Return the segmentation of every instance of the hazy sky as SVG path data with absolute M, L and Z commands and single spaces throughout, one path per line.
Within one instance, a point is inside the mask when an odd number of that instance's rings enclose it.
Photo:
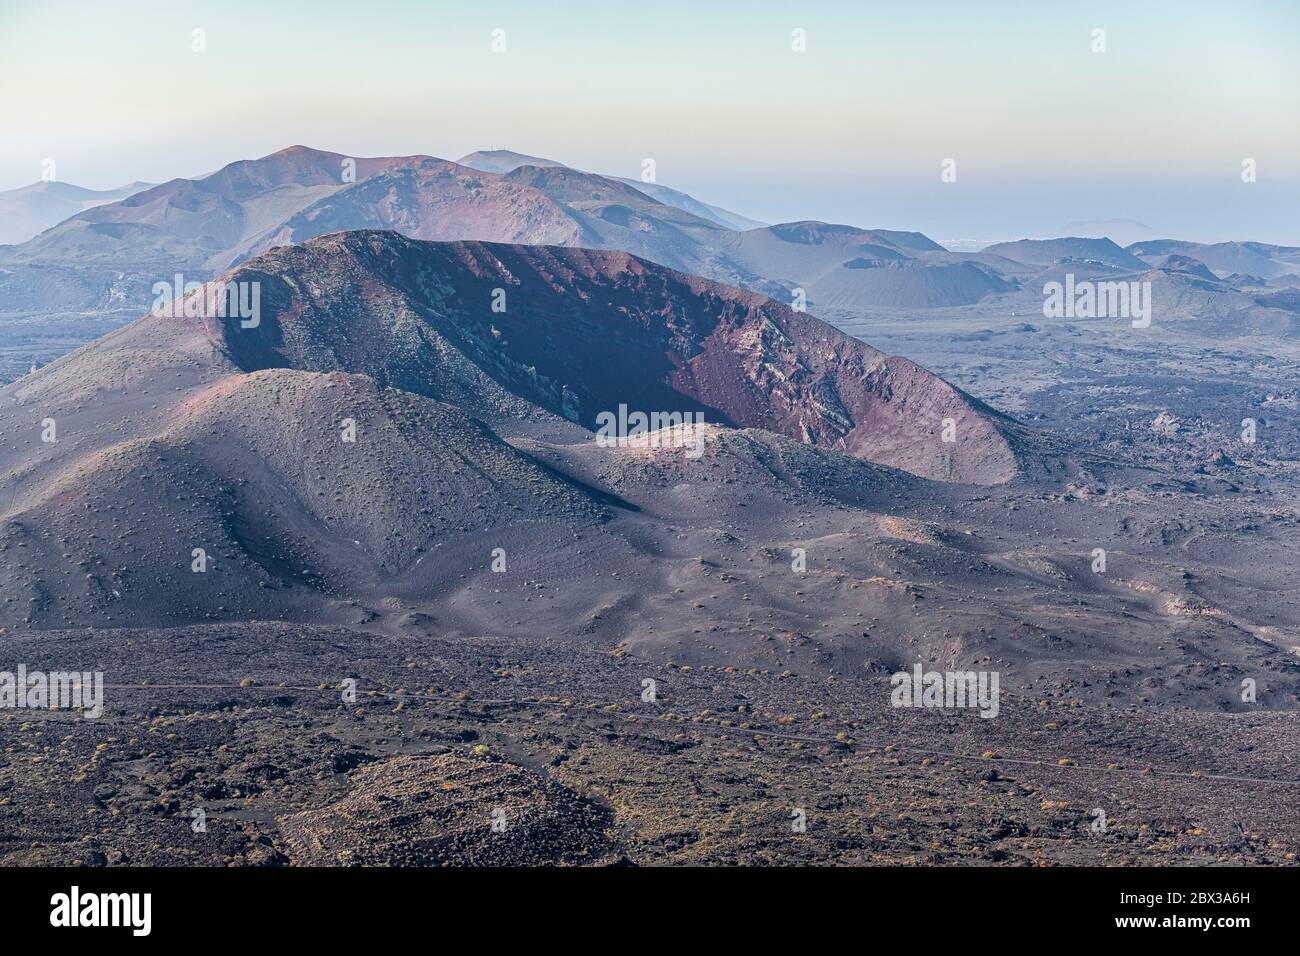
M 1253 239 L 1300 244 L 1300 2 L 924 2 L 746 2 L 548 2 L 321 0 L 300 3 L 0 0 L 0 190 L 38 180 L 43 159 L 54 158 L 59 179 L 95 187 L 195 175 L 297 143 L 358 155 L 425 153 L 452 159 L 475 148 L 506 147 L 601 172 L 637 177 L 643 157 L 655 158 L 659 182 L 767 221 L 813 218 L 870 226 L 919 229 L 937 238 L 1003 238 L 1044 233 L 1073 220 L 1137 219 L 1161 234 L 1197 239 Z M 941 162 L 956 160 L 956 183 L 940 182 Z M 1240 181 L 1244 158 L 1256 160 L 1257 182 Z M 795 28 L 806 31 L 806 53 L 790 49 Z M 205 30 L 206 53 L 193 52 L 193 30 Z M 505 52 L 492 52 L 492 31 L 504 30 Z M 1096 28 L 1105 30 L 1105 53 L 1092 52 Z

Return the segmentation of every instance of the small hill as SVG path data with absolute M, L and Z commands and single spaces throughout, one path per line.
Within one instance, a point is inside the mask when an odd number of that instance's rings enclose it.
M 551 160 L 528 155 L 508 150 L 480 150 L 465 155 L 456 160 L 456 164 L 478 170 L 501 174 L 507 173 L 521 166 L 550 167 L 561 167 L 561 163 Z
M 1003 256 L 1016 261 L 1035 265 L 1048 266 L 1069 260 L 1090 261 L 1126 269 L 1145 269 L 1147 264 L 1136 256 L 1128 252 L 1108 238 L 1067 237 L 1051 239 L 1024 239 L 1012 242 L 999 243 L 986 247 L 983 252 Z
M 1202 263 L 1217 275 L 1223 278 L 1235 273 L 1257 276 L 1267 280 L 1293 273 L 1300 274 L 1300 248 L 1253 242 L 1230 242 L 1207 244 L 1168 239 L 1139 242 L 1128 247 L 1127 251 L 1154 266 L 1170 255 L 1186 256 Z

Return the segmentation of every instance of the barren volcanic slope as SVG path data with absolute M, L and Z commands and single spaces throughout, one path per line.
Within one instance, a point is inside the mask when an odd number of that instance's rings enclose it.
M 396 168 L 361 181 L 357 186 L 331 194 L 299 212 L 250 247 L 252 254 L 340 230 L 375 228 L 395 229 L 413 238 L 430 239 L 476 238 L 495 241 L 570 244 L 594 243 L 597 239 L 569 209 L 542 192 L 490 173 L 482 173 L 442 160 L 423 158 L 412 165 Z
M 19 400 L 43 407 L 65 430 L 54 448 L 26 442 L 11 508 L 17 516 L 0 527 L 1 571 L 9 608 L 23 608 L 26 619 L 48 627 L 92 621 L 150 625 L 234 614 L 250 618 L 304 611 L 303 599 L 319 608 L 319 597 L 350 594 L 378 579 L 391 582 L 416 571 L 429 552 L 519 524 L 544 523 L 548 536 L 604 519 L 602 501 L 507 445 L 480 423 L 443 404 L 375 385 L 366 377 L 271 370 L 219 378 L 202 387 L 162 395 L 145 385 L 142 394 L 165 398 L 116 421 L 88 415 L 86 390 L 66 401 L 59 396 L 68 364 L 22 389 Z M 367 439 L 359 444 L 341 440 L 349 421 Z M 95 403 L 103 399 L 103 388 L 92 388 Z
M 811 318 L 749 293 L 679 274 L 619 253 L 544 247 L 419 242 L 391 233 L 342 233 L 272 252 L 228 273 L 227 282 L 260 285 L 261 323 L 247 330 L 238 319 L 149 316 L 9 387 L 0 462 L 8 474 L 6 507 L 19 517 L 0 527 L 0 548 L 24 558 L 3 566 L 11 606 L 22 600 L 27 620 L 66 625 L 83 620 L 181 622 L 215 611 L 252 615 L 294 604 L 281 585 L 290 581 L 340 596 L 351 582 L 401 579 L 435 548 L 512 523 L 544 523 L 551 533 L 603 519 L 612 496 L 575 483 L 506 444 L 467 411 L 506 431 L 548 418 L 594 428 L 601 411 L 701 413 L 709 424 L 761 428 L 931 477 L 984 483 L 1009 480 L 1017 471 L 1004 419 L 908 361 L 887 357 Z M 204 548 L 221 587 L 186 569 L 191 546 Z M 165 586 L 167 596 L 138 600 L 142 582 Z M 346 422 L 368 438 L 361 445 L 341 436 Z M 52 422 L 51 442 L 31 429 Z M 945 419 L 961 440 L 943 441 Z M 45 573 L 60 564 L 61 588 Z M 503 311 L 491 308 L 500 289 Z

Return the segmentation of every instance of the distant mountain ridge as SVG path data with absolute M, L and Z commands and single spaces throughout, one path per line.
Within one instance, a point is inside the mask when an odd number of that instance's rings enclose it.
M 1049 238 L 1067 236 L 1090 238 L 1108 238 L 1121 247 L 1127 247 L 1133 243 L 1158 238 L 1159 232 L 1142 222 L 1129 219 L 1106 219 L 1104 220 L 1074 220 L 1038 238 Z
M 56 280 L 75 304 L 78 287 L 87 308 L 104 299 L 106 285 L 113 284 L 127 300 L 142 301 L 140 289 L 182 270 L 201 280 L 268 249 L 336 231 L 373 228 L 394 229 L 417 238 L 568 245 L 623 250 L 677 269 L 809 305 L 921 307 L 970 303 L 1013 286 L 986 266 L 963 261 L 920 234 L 817 223 L 792 223 L 739 231 L 688 210 L 695 201 L 678 192 L 592 174 L 551 163 L 517 165 L 523 154 L 474 156 L 474 162 L 510 170 L 501 174 L 427 156 L 360 158 L 295 146 L 259 159 L 234 163 L 200 180 L 173 180 L 119 202 L 82 212 L 27 243 L 0 251 L 0 292 L 18 308 L 37 308 L 51 282 Z M 907 259 L 908 268 L 877 269 Z
M 1200 262 L 1222 278 L 1237 273 L 1255 275 L 1267 280 L 1290 274 L 1300 275 L 1300 247 L 1275 245 L 1255 242 L 1228 242 L 1208 244 L 1169 239 L 1159 239 L 1134 243 L 1125 250 L 1149 263 L 1170 255 L 1181 255 Z
M 632 187 L 658 201 L 738 231 L 763 227 L 767 224 L 700 201 L 685 193 L 656 183 L 623 177 L 607 176 Z M 556 161 L 523 154 L 507 150 L 486 150 L 469 153 L 457 160 L 458 164 L 485 171 L 500 173 L 508 173 L 521 166 L 557 167 L 566 165 Z
M 59 181 L 41 181 L 24 187 L 0 192 L 0 245 L 18 244 L 33 238 L 45 230 L 76 214 L 92 207 L 121 200 L 152 187 L 149 183 L 137 182 L 106 190 L 95 190 Z
M 995 243 L 978 252 L 951 252 L 921 233 L 809 221 L 744 228 L 750 221 L 661 185 L 588 173 L 548 159 L 506 150 L 479 151 L 454 162 L 424 155 L 362 158 L 297 145 L 255 160 L 235 162 L 199 180 L 177 179 L 75 214 L 25 243 L 0 248 L 0 313 L 126 312 L 148 306 L 153 286 L 181 272 L 188 280 L 203 280 L 272 249 L 340 231 L 393 230 L 420 240 L 462 240 L 620 250 L 683 272 L 758 292 L 800 308 L 854 311 L 952 308 L 1010 296 L 1008 308 L 1023 308 L 1022 298 L 1063 272 L 1138 275 L 1177 254 L 1200 263 L 1228 284 L 1199 300 L 1209 316 L 1248 316 L 1252 307 L 1290 309 L 1289 289 L 1300 283 L 1300 248 L 1252 243 L 1197 244 L 1171 240 L 1144 241 L 1123 249 L 1109 238 L 1074 236 Z M 1215 304 L 1211 298 L 1252 289 L 1266 296 Z M 1276 316 L 1260 316 L 1242 321 L 1245 328 L 1276 327 Z
M 1146 265 L 1142 260 L 1128 252 L 1108 238 L 1066 237 L 1050 239 L 1025 239 L 1012 242 L 1000 243 L 986 247 L 982 252 L 1003 256 L 1024 263 L 1047 266 L 1069 259 L 1092 261 L 1121 268 L 1141 269 Z

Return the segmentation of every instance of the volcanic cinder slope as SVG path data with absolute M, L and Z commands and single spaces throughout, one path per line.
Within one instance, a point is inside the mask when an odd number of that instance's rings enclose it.
M 86 620 L 180 622 L 210 615 L 283 613 L 301 604 L 302 588 L 339 598 L 358 583 L 402 578 L 435 548 L 509 525 L 534 525 L 562 535 L 604 520 L 610 507 L 628 507 L 607 491 L 568 477 L 497 437 L 540 423 L 593 429 L 601 411 L 699 413 L 710 425 L 759 429 L 929 478 L 987 484 L 1013 479 L 1023 429 L 908 361 L 886 356 L 812 318 L 757 295 L 668 270 L 621 253 L 566 248 L 420 242 L 387 231 L 332 235 L 272 252 L 230 271 L 224 282 L 259 284 L 260 322 L 246 329 L 240 319 L 152 314 L 4 389 L 0 468 L 7 477 L 0 548 L 12 558 L 2 564 L 10 609 L 25 603 L 24 620 L 64 625 Z M 218 587 L 189 568 L 197 546 L 213 561 Z M 137 599 L 145 582 L 164 589 L 152 602 Z M 354 443 L 342 437 L 348 423 L 367 440 Z
M 546 159 L 500 150 L 468 154 L 458 163 L 427 156 L 360 158 L 297 146 L 258 159 L 236 162 L 204 178 L 173 180 L 124 199 L 81 211 L 21 245 L 0 248 L 0 380 L 9 380 L 136 316 L 156 298 L 158 283 L 205 280 L 278 246 L 299 243 L 339 230 L 390 229 L 413 238 L 553 245 L 624 251 L 660 265 L 749 290 L 854 322 L 853 313 L 933 314 L 952 308 L 977 319 L 983 313 L 1040 311 L 1044 282 L 1061 280 L 1065 274 L 1104 280 L 1151 280 L 1156 293 L 1154 321 L 1218 334 L 1290 337 L 1300 314 L 1300 255 L 1293 247 L 1251 243 L 1198 244 L 1171 240 L 1143 241 L 1123 250 L 1109 239 L 1070 237 L 1002 243 L 977 253 L 948 251 L 920 233 L 803 221 L 767 226 L 659 184 L 589 173 Z M 1172 255 L 1203 264 L 1221 284 L 1180 266 Z
M 260 282 L 266 314 L 256 333 L 227 324 L 224 343 L 234 363 L 245 370 L 286 365 L 292 368 L 367 374 L 378 382 L 480 410 L 490 420 L 515 414 L 519 398 L 593 430 L 599 414 L 626 405 L 634 411 L 701 412 L 710 423 L 765 429 L 929 478 L 992 484 L 1012 479 L 1019 467 L 1008 436 L 1019 437 L 1017 425 L 905 359 L 885 355 L 821 322 L 762 296 L 669 270 L 620 252 L 476 243 L 425 244 L 390 233 L 346 233 L 273 252 L 228 274 L 228 282 Z

